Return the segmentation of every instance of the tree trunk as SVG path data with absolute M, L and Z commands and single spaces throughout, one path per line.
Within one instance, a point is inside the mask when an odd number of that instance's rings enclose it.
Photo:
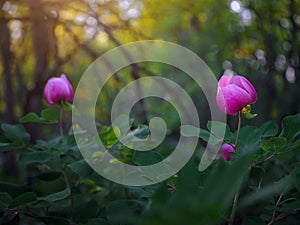
M 44 83 L 47 76 L 48 63 L 49 41 L 47 25 L 47 16 L 45 12 L 42 4 L 40 0 L 27 0 L 29 8 L 29 12 L 32 26 L 32 40 L 35 60 L 34 81 L 34 87 L 30 90 L 29 90 L 26 98 L 26 102 L 24 108 L 24 113 L 35 112 L 40 113 L 42 106 L 42 95 Z M 39 137 L 41 133 L 38 126 L 34 124 L 31 124 L 27 126 L 28 131 L 31 133 L 32 141 Z
M 4 100 L 6 104 L 5 113 L 5 119 L 7 123 L 14 123 L 15 121 L 14 108 L 13 109 L 14 103 L 13 93 L 12 82 L 11 63 L 12 57 L 12 53 L 10 49 L 10 34 L 8 26 L 8 22 L 4 17 L 0 17 L 0 31 L 1 29 L 0 42 L 3 68 L 4 86 Z
M 8 21 L 0 13 L 0 28 L 1 32 L 0 39 L 0 44 L 2 60 L 3 67 L 4 87 L 4 100 L 6 104 L 5 113 L 5 123 L 13 123 L 15 122 L 13 89 L 12 85 L 12 81 L 11 62 L 13 58 L 13 55 L 10 49 L 10 33 L 8 25 Z M 11 151 L 8 152 L 4 152 L 2 155 L 4 174 L 8 176 L 16 176 L 18 173 L 17 167 L 16 156 L 15 152 Z

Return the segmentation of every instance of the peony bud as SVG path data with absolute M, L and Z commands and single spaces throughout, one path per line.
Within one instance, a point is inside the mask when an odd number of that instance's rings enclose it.
M 232 145 L 228 143 L 224 143 L 221 148 L 220 152 L 222 157 L 223 158 L 227 161 L 231 161 L 233 157 L 229 154 L 227 153 L 234 152 L 235 152 L 235 150 L 233 146 L 234 145 Z
M 74 96 L 72 86 L 63 73 L 60 77 L 55 77 L 48 80 L 45 86 L 44 91 L 44 97 L 47 103 L 51 105 L 57 104 L 58 103 L 62 101 L 72 101 Z
M 223 75 L 220 79 L 218 83 L 218 89 L 216 99 L 218 105 L 221 110 L 225 113 L 231 115 L 236 115 L 237 112 L 241 110 L 248 105 L 254 103 L 257 99 L 257 94 L 255 89 L 251 83 L 244 77 L 238 75 L 231 77 L 227 75 Z

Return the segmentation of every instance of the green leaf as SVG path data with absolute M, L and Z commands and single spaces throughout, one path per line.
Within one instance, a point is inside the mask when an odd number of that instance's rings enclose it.
M 22 164 L 40 163 L 44 163 L 50 160 L 51 158 L 51 153 L 42 151 L 39 151 L 35 152 L 25 152 L 21 154 L 19 158 L 19 162 Z
M 243 149 L 243 150 L 250 146 L 253 146 L 259 143 L 260 137 L 260 129 L 254 126 L 245 126 L 241 128 L 240 133 L 239 141 L 239 145 L 243 146 L 243 147 L 239 149 Z
M 4 151 L 2 152 L 7 151 L 8 151 L 12 149 L 13 148 L 13 144 L 11 143 L 0 143 L 0 151 Z
M 297 211 L 298 209 L 299 211 L 300 205 L 300 200 L 296 200 L 291 202 L 285 203 L 283 205 L 284 211 L 288 211 L 292 213 L 296 213 Z
M 232 134 L 228 125 L 224 123 L 217 121 L 208 121 L 207 126 L 207 127 L 212 134 L 217 138 L 221 140 L 230 140 L 232 136 Z M 214 130 L 211 129 L 215 128 L 214 129 Z
M 23 185 L 10 183 L 4 182 L 0 182 L 0 192 L 5 192 L 9 193 L 12 197 L 15 197 L 25 192 L 29 191 L 29 186 L 27 185 Z
M 290 148 L 293 149 L 298 149 L 296 148 L 300 147 L 300 139 L 299 139 L 295 141 Z
M 32 112 L 31 112 L 27 114 L 21 118 L 19 120 L 20 123 L 30 123 L 28 122 L 37 123 L 43 123 L 45 122 L 44 119 L 39 117 L 36 113 Z
M 210 132 L 204 129 L 200 128 L 190 125 L 184 125 L 182 126 L 180 131 L 182 136 L 191 137 L 198 137 L 202 139 L 203 141 L 208 142 L 210 136 Z
M 261 140 L 260 143 L 261 148 L 265 151 L 270 151 L 274 152 L 279 151 L 284 147 L 286 147 L 287 143 L 287 142 L 286 138 L 280 137 L 275 137 L 265 140 Z
M 143 124 L 139 126 L 138 127 L 138 128 L 133 130 L 132 133 L 134 136 L 139 138 L 143 139 L 147 138 L 150 134 L 150 131 L 148 126 Z
M 55 108 L 47 108 L 43 110 L 42 109 L 41 116 L 45 121 L 55 123 L 59 122 L 60 118 L 60 114 L 59 109 Z
M 5 147 L 11 144 L 9 143 L 0 143 L 0 149 L 1 147 Z
M 87 163 L 84 159 L 77 161 L 68 165 L 68 166 L 72 171 L 81 176 L 87 176 L 93 172 L 93 170 Z
M 115 134 L 113 130 L 113 128 L 104 126 L 103 126 L 99 129 L 101 129 L 99 133 L 99 136 L 105 147 L 107 148 L 111 147 L 118 142 L 118 139 Z
M 142 151 L 136 151 L 134 154 L 133 162 L 138 165 L 141 166 L 151 165 L 159 162 L 163 160 L 163 157 L 158 153 L 154 151 L 140 152 Z
M 182 136 L 191 137 L 199 137 L 200 132 L 200 128 L 190 125 L 184 125 L 180 127 L 182 128 L 181 129 L 180 131 Z
M 76 107 L 72 104 L 68 102 L 63 102 L 61 105 L 63 110 L 67 111 L 68 112 L 72 112 L 76 115 L 80 115 L 80 113 Z
M 265 123 L 260 127 L 259 133 L 260 131 L 261 137 L 271 137 L 277 135 L 279 129 L 277 123 L 274 121 L 270 121 Z
M 300 113 L 295 115 L 285 117 L 282 121 L 282 131 L 280 135 L 282 137 L 286 137 L 288 142 L 292 142 L 296 136 L 300 134 L 300 128 L 299 130 L 300 124 Z
M 263 199 L 265 199 L 273 196 L 283 192 L 283 191 L 287 191 L 292 187 L 293 181 L 293 176 L 289 175 L 287 175 L 279 180 L 279 181 L 266 185 L 258 190 L 243 197 L 240 201 L 240 206 L 241 208 L 248 207 Z
M 59 192 L 55 193 L 49 195 L 44 197 L 43 200 L 50 202 L 53 202 L 57 201 L 62 200 L 70 196 L 71 192 L 70 188 L 67 188 Z
M 17 124 L 19 125 L 2 124 L 1 127 L 5 136 L 12 142 L 17 145 L 21 145 L 24 146 L 28 144 L 30 140 L 30 136 L 29 133 L 26 132 L 25 128 L 21 125 Z
M 9 208 L 13 208 L 18 207 L 25 204 L 30 203 L 36 202 L 37 200 L 37 199 L 34 193 L 32 192 L 27 192 L 25 193 L 24 193 L 20 195 L 13 200 L 9 206 Z
M 202 199 L 215 204 L 219 204 L 223 207 L 229 204 L 233 195 L 233 190 L 238 186 L 248 170 L 249 166 L 251 163 L 252 156 L 256 149 L 248 149 L 250 150 L 243 153 L 238 153 L 240 154 L 238 160 L 233 161 L 231 165 L 229 165 L 222 161 L 215 167 L 213 171 L 210 172 L 205 182 L 202 194 Z M 222 187 L 222 191 L 220 191 L 220 187 Z
M 33 123 L 50 124 L 54 124 L 59 122 L 60 117 L 60 113 L 58 109 L 56 108 L 47 108 L 43 110 L 42 109 L 41 116 L 40 118 L 36 113 L 31 112 L 19 119 L 19 122 L 22 123 Z

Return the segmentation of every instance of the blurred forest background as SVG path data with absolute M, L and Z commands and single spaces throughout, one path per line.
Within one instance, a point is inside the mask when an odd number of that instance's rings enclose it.
M 7 0 L 0 0 L 0 44 L 1 50 L 0 77 L 0 122 L 15 123 L 23 115 L 29 112 L 40 112 L 43 107 L 42 90 L 48 78 L 65 73 L 75 87 L 83 73 L 96 58 L 110 49 L 122 44 L 140 40 L 153 39 L 175 42 L 192 50 L 204 60 L 218 78 L 227 70 L 246 76 L 256 87 L 259 97 L 254 109 L 260 116 L 253 122 L 258 124 L 269 119 L 279 120 L 285 115 L 300 112 L 300 72 L 299 68 L 300 50 L 300 0 L 294 0 L 219 0 L 172 0 L 168 1 L 154 0 Z M 201 90 L 187 78 L 183 79 L 182 72 L 156 63 L 146 63 L 139 65 L 134 65 L 117 74 L 108 83 L 97 110 L 97 115 L 103 123 L 109 120 L 110 106 L 116 93 L 130 81 L 144 76 L 155 75 L 168 76 L 183 85 L 199 107 L 201 120 L 209 119 L 209 112 L 204 97 L 200 94 Z M 138 108 L 138 112 L 146 112 Z

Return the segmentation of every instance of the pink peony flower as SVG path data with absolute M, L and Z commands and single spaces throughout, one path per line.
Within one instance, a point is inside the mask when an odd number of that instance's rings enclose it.
M 218 89 L 216 99 L 218 105 L 221 110 L 225 113 L 231 115 L 236 115 L 237 112 L 241 110 L 246 106 L 253 103 L 257 100 L 257 94 L 255 89 L 251 83 L 244 77 L 238 75 L 231 77 L 225 74 L 220 79 L 218 83 Z
M 72 86 L 63 73 L 60 77 L 55 77 L 48 80 L 45 86 L 44 91 L 44 97 L 47 103 L 51 105 L 53 105 L 60 102 L 61 101 L 72 101 L 74 96 Z
M 221 155 L 224 159 L 224 160 L 229 161 L 231 161 L 233 157 L 234 156 L 232 156 L 229 154 L 227 154 L 231 152 L 235 152 L 235 151 L 234 147 L 230 144 L 228 143 L 224 143 L 222 146 L 220 151 Z

